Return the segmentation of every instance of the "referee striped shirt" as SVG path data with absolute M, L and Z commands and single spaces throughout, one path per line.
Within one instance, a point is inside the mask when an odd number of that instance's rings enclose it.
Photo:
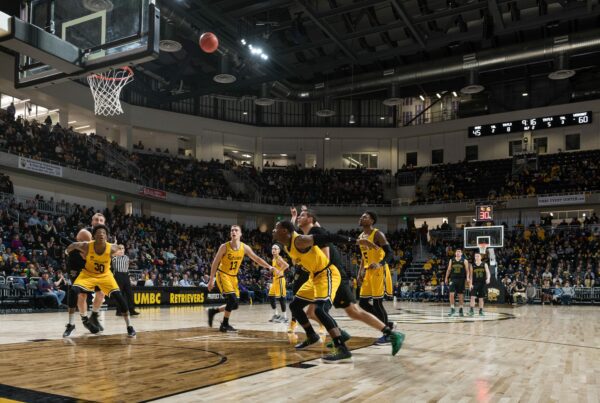
M 129 257 L 125 255 L 121 256 L 117 256 L 113 257 L 111 264 L 111 268 L 112 268 L 114 273 L 123 273 L 127 274 L 129 270 Z

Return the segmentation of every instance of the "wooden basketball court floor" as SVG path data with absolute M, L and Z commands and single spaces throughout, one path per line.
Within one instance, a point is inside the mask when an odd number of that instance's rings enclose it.
M 485 318 L 446 318 L 447 306 L 425 303 L 387 303 L 388 312 L 408 338 L 397 357 L 391 357 L 389 346 L 371 346 L 378 333 L 362 324 L 347 319 L 342 311 L 333 311 L 339 323 L 353 335 L 353 364 L 325 365 L 318 359 L 327 349 L 322 345 L 299 353 L 291 347 L 297 339 L 286 334 L 287 325 L 268 323 L 271 312 L 269 305 L 242 306 L 233 316 L 231 323 L 242 331 L 237 334 L 223 334 L 207 328 L 205 307 L 145 308 L 134 322 L 139 337 L 129 340 L 124 334 L 124 323 L 112 311 L 106 312 L 104 336 L 89 336 L 77 320 L 75 337 L 69 340 L 61 339 L 67 313 L 0 314 L 0 402 L 145 401 L 191 402 L 202 401 L 286 401 L 471 402 L 600 402 L 600 312 L 597 307 L 554 307 L 548 306 L 490 307 Z M 299 329 L 296 333 L 301 340 L 304 336 Z

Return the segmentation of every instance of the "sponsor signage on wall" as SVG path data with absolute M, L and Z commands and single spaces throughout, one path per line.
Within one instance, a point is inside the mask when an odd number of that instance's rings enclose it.
M 23 157 L 19 157 L 18 162 L 18 167 L 21 169 L 41 174 L 59 177 L 63 176 L 62 168 L 61 166 L 48 163 L 28 158 Z
M 145 187 L 141 187 L 143 188 L 140 188 L 138 193 L 141 195 L 148 197 L 164 200 L 166 199 L 167 194 L 166 192 L 162 190 Z
M 579 204 L 585 202 L 585 194 L 574 194 L 572 195 L 546 196 L 537 196 L 538 206 L 551 206 L 560 205 Z

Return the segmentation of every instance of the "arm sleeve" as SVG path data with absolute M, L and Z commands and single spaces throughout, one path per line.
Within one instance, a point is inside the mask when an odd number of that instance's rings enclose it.
M 385 253 L 385 255 L 381 261 L 378 263 L 382 266 L 389 263 L 393 261 L 394 257 L 394 255 L 393 251 L 389 243 L 382 247 Z
M 327 246 L 326 244 L 330 243 L 347 244 L 355 244 L 357 239 L 349 236 L 344 236 L 336 234 L 326 233 L 319 234 L 312 234 L 314 243 L 318 246 Z

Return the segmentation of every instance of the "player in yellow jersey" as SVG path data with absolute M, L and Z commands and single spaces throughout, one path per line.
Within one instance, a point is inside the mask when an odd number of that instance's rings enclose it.
M 393 323 L 388 322 L 388 316 L 383 303 L 383 299 L 386 294 L 386 272 L 390 273 L 388 263 L 393 260 L 393 252 L 383 232 L 373 227 L 377 220 L 377 215 L 371 211 L 367 211 L 360 216 L 359 223 L 363 230 L 359 237 L 361 239 L 367 239 L 376 245 L 378 249 L 368 248 L 361 245 L 361 263 L 359 272 L 359 276 L 362 280 L 360 291 L 360 298 L 359 305 L 366 311 L 373 314 L 384 323 L 393 329 Z M 389 337 L 383 335 L 375 344 L 384 344 L 389 342 Z M 373 305 L 368 302 L 372 299 Z
M 77 294 L 71 285 L 68 290 L 67 298 L 68 312 L 68 322 L 62 337 L 70 337 L 75 329 L 75 314 L 77 306 Z M 76 236 L 76 242 L 88 242 L 92 241 L 92 236 L 91 231 L 95 225 L 105 225 L 105 216 L 101 213 L 95 213 L 91 219 L 91 227 L 81 229 Z M 102 291 L 96 290 L 94 296 L 92 307 L 92 314 L 89 320 L 102 331 L 103 329 L 98 320 L 98 314 L 103 303 L 104 299 L 104 295 Z M 76 272 L 78 276 L 85 265 L 85 258 L 77 251 L 68 255 L 67 263 L 69 272 Z
M 365 240 L 358 241 L 352 238 L 333 234 L 300 235 L 296 232 L 293 224 L 289 221 L 281 221 L 276 224 L 273 234 L 274 240 L 282 244 L 290 258 L 305 268 L 309 273 L 310 277 L 298 290 L 290 306 L 293 315 L 304 329 L 307 336 L 303 342 L 296 345 L 296 349 L 303 349 L 319 341 L 319 337 L 312 327 L 304 310 L 309 304 L 315 304 L 315 314 L 320 322 L 324 325 L 333 340 L 334 346 L 334 352 L 322 357 L 323 362 L 328 363 L 348 362 L 352 355 L 346 346 L 336 321 L 330 316 L 329 312 L 341 281 L 341 277 L 338 269 L 316 244 L 336 242 L 354 244 L 358 242 L 363 245 L 371 244 Z
M 249 246 L 241 242 L 241 227 L 237 225 L 232 225 L 230 232 L 230 241 L 225 243 L 220 246 L 212 262 L 208 290 L 212 291 L 216 280 L 219 290 L 226 300 L 226 304 L 216 308 L 210 308 L 208 311 L 208 324 L 212 328 L 214 317 L 217 313 L 224 312 L 224 318 L 219 330 L 222 332 L 235 332 L 236 330 L 229 323 L 229 319 L 232 311 L 238 309 L 239 303 L 238 273 L 245 255 L 261 266 L 270 270 L 275 270 L 271 265 L 255 254 Z
M 89 242 L 76 242 L 69 245 L 66 250 L 67 254 L 77 249 L 85 258 L 85 267 L 74 282 L 73 286 L 77 294 L 77 303 L 84 326 L 93 333 L 97 333 L 99 329 L 95 324 L 90 321 L 87 315 L 87 297 L 86 293 L 92 293 L 97 286 L 105 295 L 112 296 L 122 312 L 127 328 L 127 333 L 129 337 L 135 337 L 136 333 L 130 322 L 127 306 L 126 302 L 120 291 L 117 283 L 110 269 L 112 256 L 116 253 L 118 249 L 117 244 L 112 244 L 107 242 L 109 232 L 107 227 L 103 225 L 97 225 L 92 230 L 93 241 Z
M 286 306 L 286 298 L 287 292 L 286 285 L 285 272 L 289 267 L 289 265 L 280 255 L 281 250 L 279 244 L 274 244 L 271 251 L 273 256 L 272 265 L 275 269 L 272 273 L 272 283 L 269 290 L 270 303 L 274 313 L 269 322 L 273 322 L 286 323 L 288 320 Z M 282 312 L 282 316 L 279 315 L 277 311 L 277 300 L 279 300 Z

